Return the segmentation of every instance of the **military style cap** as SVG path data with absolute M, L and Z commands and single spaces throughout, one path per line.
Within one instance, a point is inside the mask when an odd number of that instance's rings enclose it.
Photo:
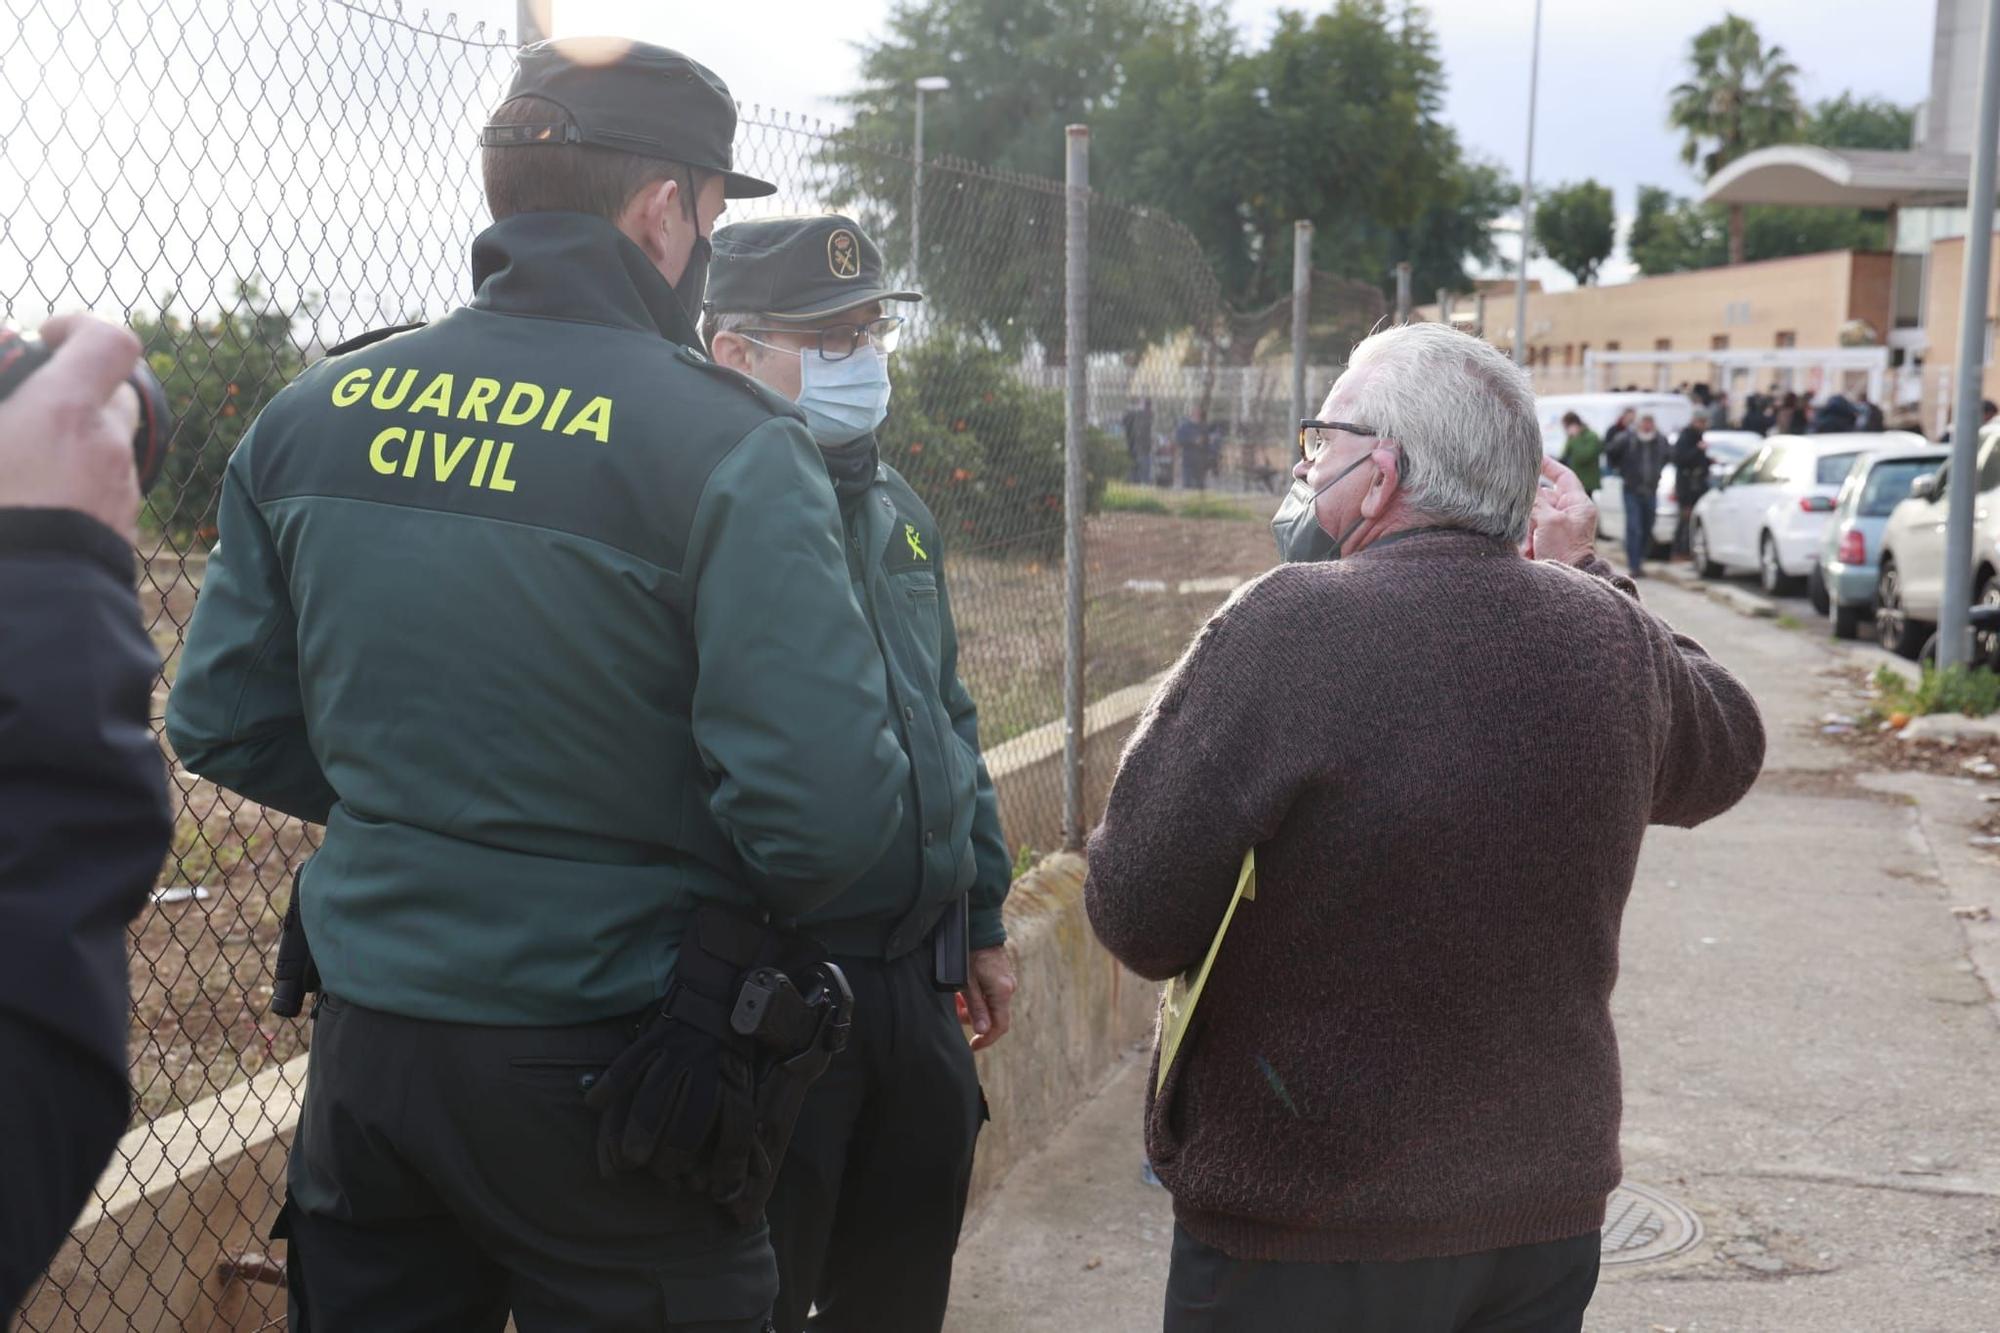
M 521 50 L 516 72 L 502 105 L 522 96 L 538 97 L 562 107 L 566 119 L 551 124 L 485 126 L 479 140 L 486 146 L 582 143 L 670 161 L 723 173 L 726 198 L 756 198 L 776 193 L 776 185 L 731 170 L 737 109 L 724 81 L 700 63 L 664 47 L 612 37 L 570 37 L 536 43 Z
M 878 301 L 922 301 L 922 293 L 885 287 L 882 252 L 851 218 L 833 214 L 756 219 L 719 227 L 712 236 L 713 257 L 706 294 L 705 308 L 716 313 L 758 313 L 783 321 L 811 321 Z

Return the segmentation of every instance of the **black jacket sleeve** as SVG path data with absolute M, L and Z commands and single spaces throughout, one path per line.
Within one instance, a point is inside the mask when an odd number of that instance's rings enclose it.
M 80 512 L 0 508 L 0 1008 L 49 1030 L 122 1079 L 130 1008 L 125 927 L 143 905 L 167 850 L 171 831 L 163 759 L 148 722 L 159 659 L 139 622 L 130 549 L 114 534 Z

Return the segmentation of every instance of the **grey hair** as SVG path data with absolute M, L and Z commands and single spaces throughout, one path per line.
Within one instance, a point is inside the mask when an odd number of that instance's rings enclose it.
M 712 352 L 715 335 L 722 332 L 738 333 L 745 329 L 764 326 L 769 321 L 769 316 L 748 312 L 710 312 L 705 312 L 701 331 L 704 345 Z
M 1439 323 L 1414 323 L 1378 331 L 1355 346 L 1346 373 L 1354 378 L 1345 413 L 1403 449 L 1403 485 L 1410 508 L 1444 525 L 1464 528 L 1515 544 L 1524 539 L 1539 481 L 1543 452 L 1532 387 L 1527 372 L 1486 341 Z

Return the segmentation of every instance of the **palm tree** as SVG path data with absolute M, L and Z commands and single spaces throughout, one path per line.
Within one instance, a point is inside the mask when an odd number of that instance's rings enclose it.
M 1799 72 L 1778 45 L 1765 48 L 1753 22 L 1732 14 L 1694 36 L 1689 55 L 1691 78 L 1672 89 L 1668 124 L 1685 133 L 1681 156 L 1690 167 L 1699 161 L 1706 176 L 1711 176 L 1749 151 L 1787 140 L 1798 133 L 1804 115 L 1794 82 Z M 1744 256 L 1744 209 L 1733 203 L 1728 212 L 1729 263 L 1740 264 Z

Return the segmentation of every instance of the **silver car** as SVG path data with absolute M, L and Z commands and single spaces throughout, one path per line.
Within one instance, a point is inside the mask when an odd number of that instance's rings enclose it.
M 1855 462 L 1840 490 L 1831 519 L 1825 528 L 1818 562 L 1809 574 L 1808 592 L 1815 609 L 1831 616 L 1834 636 L 1845 640 L 1857 637 L 1861 621 L 1872 615 L 1883 533 L 1890 515 L 1918 478 L 1934 475 L 1950 451 L 1934 446 L 1918 450 L 1890 451 L 1865 455 Z
M 1915 660 L 1938 622 L 1943 596 L 1949 487 L 1954 484 L 1948 463 L 1932 476 L 1916 478 L 1908 496 L 1894 508 L 1884 529 L 1874 600 L 1876 634 L 1884 648 Z M 1983 431 L 1973 482 L 1976 488 L 1971 589 L 1975 604 L 2000 605 L 2000 428 Z M 1990 663 L 2000 657 L 2000 634 L 1977 635 L 1975 657 Z

